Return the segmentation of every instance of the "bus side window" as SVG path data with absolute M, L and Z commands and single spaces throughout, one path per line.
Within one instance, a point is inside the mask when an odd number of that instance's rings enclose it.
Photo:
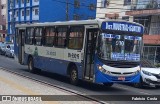
M 67 34 L 67 29 L 69 28 L 65 27 L 59 27 L 58 26 L 57 31 L 56 43 L 55 43 L 57 47 L 62 47 L 62 48 L 66 47 L 66 42 L 67 44 L 66 40 Z
M 34 35 L 34 28 L 27 28 L 26 31 L 25 39 L 25 43 L 31 45 L 34 43 L 34 37 L 33 39 Z
M 35 45 L 40 45 L 38 46 L 42 45 L 42 38 L 43 28 L 41 27 L 39 27 L 35 29 Z
M 83 45 L 83 44 L 84 30 L 82 26 L 80 27 L 81 26 L 77 27 L 79 26 L 75 27 L 71 27 L 69 35 L 69 41 L 68 48 L 73 49 L 82 49 Z
M 56 36 L 55 28 L 53 27 L 46 27 L 44 34 L 44 45 L 46 46 L 50 46 L 51 48 L 54 44 L 55 46 L 55 34 Z

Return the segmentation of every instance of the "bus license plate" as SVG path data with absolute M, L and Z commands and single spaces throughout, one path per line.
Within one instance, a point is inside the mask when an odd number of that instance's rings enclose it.
M 125 77 L 118 77 L 118 80 L 125 80 Z

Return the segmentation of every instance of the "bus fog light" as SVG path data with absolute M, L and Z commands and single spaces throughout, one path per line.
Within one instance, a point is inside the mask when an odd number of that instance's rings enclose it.
M 110 71 L 106 71 L 106 74 L 110 74 L 111 72 Z

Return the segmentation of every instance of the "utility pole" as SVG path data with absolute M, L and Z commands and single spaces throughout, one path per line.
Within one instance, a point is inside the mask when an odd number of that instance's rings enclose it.
M 12 0 L 10 0 L 10 4 L 11 12 L 10 10 L 11 20 L 11 27 L 10 27 L 12 31 L 11 35 L 12 34 L 13 37 L 14 35 L 14 20 L 15 22 L 14 17 L 14 1 Z
M 69 19 L 68 11 L 69 5 L 69 4 L 68 0 L 66 0 L 66 21 L 70 20 Z

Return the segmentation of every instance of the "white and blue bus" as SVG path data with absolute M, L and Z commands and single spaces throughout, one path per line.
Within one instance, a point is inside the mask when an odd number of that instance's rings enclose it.
M 138 83 L 140 79 L 140 65 L 142 45 L 143 27 L 142 25 L 132 22 L 112 20 L 104 20 L 98 19 L 96 20 L 70 21 L 64 22 L 37 23 L 33 24 L 22 24 L 16 25 L 15 51 L 15 56 L 18 60 L 20 64 L 28 65 L 28 69 L 32 72 L 37 72 L 35 71 L 41 70 L 60 74 L 65 76 L 69 76 L 70 80 L 72 84 L 77 84 L 79 79 L 89 81 L 95 83 L 101 83 L 107 86 L 110 86 L 114 83 Z

